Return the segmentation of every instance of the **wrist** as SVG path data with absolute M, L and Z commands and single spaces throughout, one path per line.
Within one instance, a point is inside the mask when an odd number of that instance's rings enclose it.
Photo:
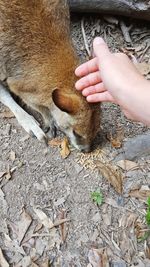
M 135 117 L 135 120 L 139 121 L 147 125 L 150 125 L 150 81 L 146 80 L 143 76 L 142 79 L 136 82 L 136 83 L 126 90 L 126 95 L 124 99 L 124 104 L 122 103 L 126 110 L 128 109 L 129 112 L 134 119 Z

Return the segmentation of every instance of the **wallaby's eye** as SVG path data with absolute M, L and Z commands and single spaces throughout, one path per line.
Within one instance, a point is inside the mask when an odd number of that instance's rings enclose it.
M 73 130 L 73 134 L 74 134 L 76 138 L 81 139 L 82 139 L 82 136 L 78 134 L 78 133 Z

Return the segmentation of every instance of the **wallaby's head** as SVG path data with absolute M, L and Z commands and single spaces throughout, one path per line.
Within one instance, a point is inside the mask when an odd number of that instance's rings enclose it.
M 91 150 L 93 141 L 99 129 L 100 117 L 100 108 L 99 106 L 87 103 L 83 96 L 78 93 L 70 91 L 71 92 L 55 89 L 52 94 L 52 97 L 54 105 L 52 109 L 52 114 L 55 121 L 57 125 L 66 135 L 70 141 L 73 146 L 81 151 L 86 152 L 90 152 Z

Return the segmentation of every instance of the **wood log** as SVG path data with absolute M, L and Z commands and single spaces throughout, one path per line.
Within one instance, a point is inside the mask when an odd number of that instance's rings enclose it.
M 150 22 L 150 1 L 148 0 L 69 0 L 70 8 L 71 12 L 87 12 L 102 13 L 116 15 L 120 15 L 147 20 L 149 20 Z

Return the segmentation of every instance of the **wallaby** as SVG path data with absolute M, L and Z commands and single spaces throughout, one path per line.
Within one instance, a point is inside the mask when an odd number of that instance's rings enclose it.
M 100 108 L 94 104 L 89 104 L 81 94 L 75 90 L 75 86 L 76 78 L 74 73 L 76 66 L 80 64 L 79 58 L 76 54 L 70 37 L 69 26 L 70 22 L 68 5 L 66 0 L 0 0 L 0 97 L 0 101 L 4 104 L 9 107 L 16 117 L 18 121 L 27 132 L 32 133 L 40 140 L 46 137 L 44 132 L 39 126 L 35 119 L 26 112 L 16 103 L 11 94 L 11 92 L 22 99 L 26 104 L 41 114 L 43 118 L 45 125 L 50 128 L 52 137 L 55 133 L 55 126 L 65 133 L 74 147 L 84 152 L 88 152 L 99 128 L 100 116 Z

